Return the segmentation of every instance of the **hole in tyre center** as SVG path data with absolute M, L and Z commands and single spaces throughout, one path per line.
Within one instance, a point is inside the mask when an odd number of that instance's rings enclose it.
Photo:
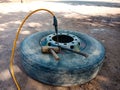
M 73 41 L 74 39 L 72 37 L 65 35 L 59 35 L 57 36 L 57 35 L 52 38 L 52 39 L 57 42 L 57 37 L 58 37 L 59 42 L 58 40 L 58 42 L 61 43 L 68 43 Z

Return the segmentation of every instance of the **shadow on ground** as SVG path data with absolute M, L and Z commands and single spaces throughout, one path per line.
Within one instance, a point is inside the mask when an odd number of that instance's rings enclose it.
M 61 3 L 66 3 L 72 5 L 80 5 L 93 6 L 99 6 L 103 7 L 101 6 L 108 7 L 115 7 L 119 8 L 120 7 L 120 3 L 111 2 L 107 2 L 97 1 L 75 1 L 77 2 L 72 1 L 66 2 L 68 1 L 61 1 Z
M 12 1 L 9 0 L 0 0 L 0 3 L 8 3 Z
M 29 78 L 24 72 L 24 71 L 21 66 L 20 61 L 21 59 L 19 53 L 19 46 L 22 40 L 29 35 L 36 32 L 41 31 L 54 29 L 52 25 L 52 17 L 49 15 L 45 13 L 39 14 L 41 13 L 36 14 L 29 18 L 29 19 L 25 24 L 20 34 L 20 36 L 17 45 L 18 45 L 16 50 L 15 59 L 15 74 L 21 86 L 22 90 L 49 90 L 76 90 L 80 89 L 85 90 L 119 90 L 120 84 L 120 76 L 119 72 L 120 68 L 120 60 L 119 62 L 120 55 L 119 57 L 120 47 L 119 49 L 120 42 L 119 37 L 120 39 L 120 29 L 119 31 L 120 25 L 120 15 L 97 16 L 84 16 L 79 14 L 79 17 L 81 17 L 81 18 L 69 17 L 65 17 L 65 13 L 60 12 L 62 13 L 56 13 L 56 15 L 58 19 L 59 25 L 59 29 L 64 29 L 73 30 L 89 34 L 98 40 L 103 43 L 106 49 L 106 56 L 104 61 L 103 66 L 100 71 L 96 78 L 89 82 L 83 85 L 74 86 L 68 87 L 56 87 L 43 84 L 40 83 Z M 0 81 L 0 88 L 3 90 L 16 90 L 16 88 L 13 82 L 9 72 L 9 60 L 12 46 L 13 40 L 15 37 L 16 30 L 17 30 L 20 23 L 23 18 L 27 13 L 25 12 L 15 12 L 17 13 L 0 14 L 0 63 L 0 67 L 1 65 L 0 72 L 0 76 L 1 74 Z

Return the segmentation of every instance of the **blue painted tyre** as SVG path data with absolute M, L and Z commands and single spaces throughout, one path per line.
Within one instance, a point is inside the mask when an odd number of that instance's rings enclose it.
M 82 84 L 89 81 L 94 78 L 97 74 L 103 62 L 104 57 L 105 53 L 105 50 L 102 44 L 95 39 L 91 37 L 86 34 L 78 32 L 67 30 L 59 30 L 60 33 L 67 33 L 75 35 L 80 39 L 81 43 L 80 47 L 80 51 L 81 51 L 89 55 L 87 58 L 78 54 L 63 50 L 63 52 L 62 53 L 58 53 L 58 55 L 60 58 L 60 60 L 59 61 L 55 60 L 53 56 L 50 54 L 44 54 L 41 52 L 40 41 L 40 40 L 44 38 L 48 35 L 52 33 L 54 33 L 54 31 L 48 30 L 50 31 L 38 32 L 29 36 L 23 40 L 20 46 L 20 49 L 22 61 L 22 65 L 27 75 L 36 80 L 43 83 L 53 85 L 64 86 L 68 86 Z

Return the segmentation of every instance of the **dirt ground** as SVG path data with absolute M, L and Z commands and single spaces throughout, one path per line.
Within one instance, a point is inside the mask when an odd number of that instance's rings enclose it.
M 15 34 L 21 21 L 29 12 L 38 8 L 45 8 L 49 9 L 54 12 L 56 16 L 58 19 L 59 25 L 59 29 L 72 30 L 80 32 L 86 33 L 91 36 L 102 42 L 105 48 L 106 52 L 105 58 L 101 69 L 96 78 L 87 83 L 83 85 L 74 86 L 68 87 L 58 87 L 46 85 L 38 82 L 32 79 L 23 72 L 20 62 L 19 49 L 18 50 L 21 41 L 26 37 L 31 34 L 40 31 L 53 29 L 52 22 L 52 17 L 46 13 L 45 12 L 41 12 L 37 13 L 31 17 L 29 19 L 25 24 L 20 34 L 17 44 L 18 45 L 16 50 L 14 66 L 15 68 L 15 74 L 20 85 L 22 90 L 120 90 L 120 37 L 120 1 L 116 0 L 114 0 L 118 2 L 113 2 L 113 0 L 109 0 L 109 3 L 107 0 L 103 0 L 100 2 L 95 1 L 91 2 L 89 1 L 83 2 L 85 1 L 77 2 L 45 2 L 38 2 L 40 1 L 34 2 L 24 3 L 22 4 L 18 2 L 17 3 L 9 2 L 8 1 L 10 0 L 4 0 L 4 2 L 1 0 L 0 7 L 0 90 L 17 90 L 9 72 L 9 61 L 12 47 L 13 39 L 15 38 Z

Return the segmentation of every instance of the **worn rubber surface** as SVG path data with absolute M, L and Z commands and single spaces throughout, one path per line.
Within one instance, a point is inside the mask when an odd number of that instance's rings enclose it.
M 81 42 L 80 50 L 83 52 L 88 54 L 89 56 L 90 57 L 86 58 L 83 56 L 73 53 L 69 51 L 64 51 L 66 50 L 60 51 L 62 52 L 58 54 L 60 58 L 59 62 L 58 60 L 57 62 L 51 54 L 45 54 L 41 53 L 40 40 L 52 33 L 54 33 L 54 31 L 48 30 L 50 31 L 38 32 L 36 33 L 31 35 L 24 39 L 25 40 L 21 43 L 20 48 L 22 61 L 22 65 L 25 71 L 29 76 L 38 81 L 42 82 L 46 84 L 64 86 L 69 86 L 73 85 L 82 84 L 94 78 L 97 74 L 102 64 L 103 58 L 104 60 L 105 50 L 101 43 L 99 42 L 95 39 L 85 34 L 78 32 L 67 30 L 59 30 L 59 32 L 63 32 L 68 33 L 75 35 L 79 38 L 80 38 Z

